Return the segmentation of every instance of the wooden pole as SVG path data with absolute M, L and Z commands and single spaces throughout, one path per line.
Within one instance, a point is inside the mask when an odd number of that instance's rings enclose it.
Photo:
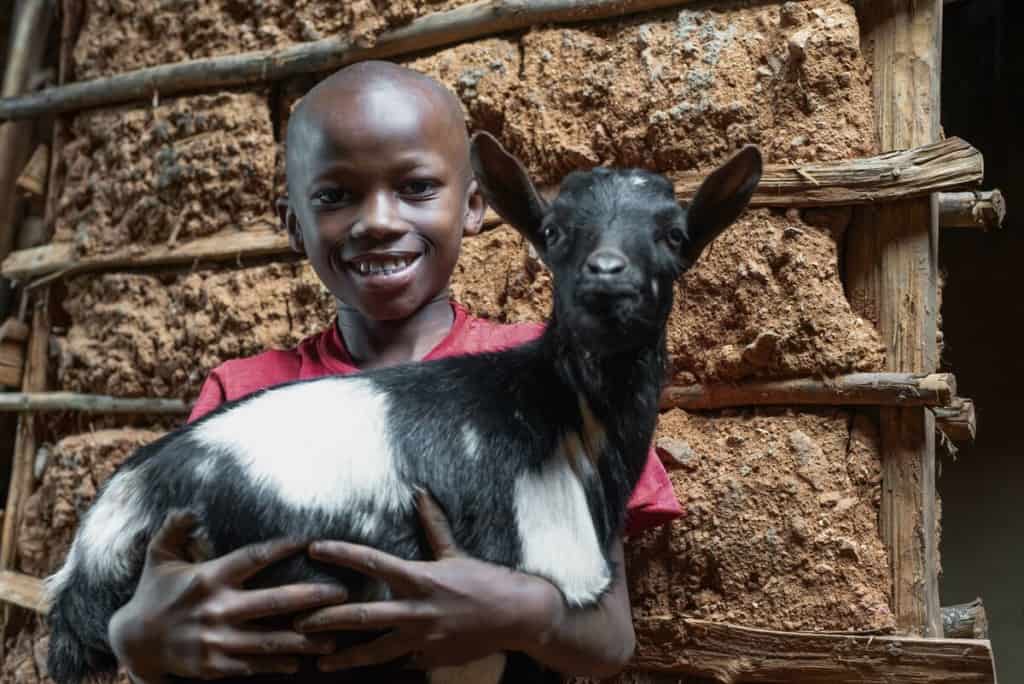
M 921 375 L 902 373 L 858 373 L 828 379 L 804 378 L 781 381 L 750 382 L 740 384 L 669 386 L 662 391 L 660 409 L 680 408 L 690 410 L 705 410 L 743 406 L 788 405 L 943 406 L 952 403 L 956 390 L 955 378 L 950 374 Z
M 945 638 L 962 638 L 985 639 L 989 638 L 987 615 L 981 599 L 978 598 L 971 602 L 942 608 L 942 615 Z
M 33 480 L 33 468 L 36 452 L 35 421 L 31 414 L 19 416 L 10 484 L 5 509 L 0 547 L 0 570 L 12 570 L 16 559 L 17 535 L 23 507 L 31 491 Z M 46 386 L 50 323 L 48 300 L 49 292 L 47 288 L 37 293 L 33 310 L 32 321 L 22 387 L 23 391 L 32 393 L 45 391 Z
M 0 393 L 0 412 L 17 412 L 26 413 L 60 411 L 73 411 L 89 413 L 116 414 L 159 414 L 176 415 L 187 414 L 190 410 L 190 405 L 180 399 L 162 398 L 126 398 L 101 395 L 80 394 L 69 392 L 36 392 Z
M 961 139 L 951 138 L 934 145 L 875 157 L 803 166 L 775 165 L 766 168 L 760 185 L 752 200 L 752 205 L 777 207 L 851 205 L 884 199 L 897 199 L 980 182 L 983 171 L 982 157 L 978 151 Z M 133 269 L 194 264 L 198 261 L 234 261 L 238 259 L 285 255 L 291 252 L 287 236 L 275 226 L 261 222 L 244 230 L 224 232 L 174 245 L 156 245 L 140 254 L 136 246 L 114 253 L 80 258 L 71 243 L 54 243 L 12 253 L 3 262 L 0 271 L 6 277 L 16 280 L 27 280 L 61 272 L 66 275 L 99 270 Z M 675 190 L 681 201 L 691 197 L 703 178 L 702 174 L 683 174 L 675 178 Z M 501 220 L 489 210 L 485 219 L 485 230 L 501 225 Z M 60 155 L 56 141 L 54 156 Z M 51 187 L 59 183 L 51 179 Z
M 163 96 L 279 80 L 303 74 L 329 71 L 357 61 L 393 57 L 543 24 L 558 24 L 607 19 L 641 12 L 688 4 L 695 0 L 487 0 L 420 17 L 404 27 L 381 34 L 372 48 L 362 48 L 342 37 L 334 37 L 279 49 L 200 59 L 139 69 L 114 76 L 56 87 L 26 96 L 0 98 L 0 119 L 20 119 L 48 113 L 60 113 L 151 99 L 156 92 Z
M 875 323 L 887 347 L 887 371 L 930 373 L 937 368 L 937 247 L 939 222 L 938 199 L 934 197 L 904 200 L 858 209 L 846 245 L 846 288 L 851 303 L 858 312 Z M 888 408 L 880 411 L 883 470 L 880 531 L 890 557 L 894 612 L 900 632 L 935 637 L 943 635 L 938 594 L 938 558 L 935 483 L 935 429 L 933 412 L 919 408 Z M 859 7 L 865 53 L 872 55 L 877 138 L 882 151 L 930 144 L 940 139 L 939 124 L 942 0 L 874 0 Z
M 42 614 L 46 609 L 45 593 L 42 580 L 28 575 L 9 570 L 1 570 L 0 575 L 0 601 L 11 604 Z
M 24 0 L 15 18 L 14 35 L 7 57 L 7 63 L 0 95 L 7 98 L 21 94 L 26 86 L 30 75 L 37 70 L 41 62 L 47 28 L 51 19 L 49 0 Z M 0 123 L 0 258 L 6 257 L 13 247 L 16 231 L 14 223 L 17 205 L 16 183 L 31 150 L 33 123 L 29 121 Z
M 973 400 L 967 398 L 955 397 L 948 406 L 937 406 L 932 408 L 935 418 L 937 427 L 954 443 L 972 443 L 976 436 L 977 429 L 975 407 Z
M 985 230 L 1001 228 L 1007 211 L 1005 199 L 999 189 L 985 192 L 945 192 L 939 194 L 939 203 L 940 223 L 943 228 L 971 228 Z
M 900 637 L 879 635 L 829 634 L 772 631 L 673 616 L 635 620 L 638 650 L 631 666 L 642 670 L 701 675 L 723 683 L 765 682 L 877 684 L 994 683 L 995 677 L 991 645 L 987 640 Z

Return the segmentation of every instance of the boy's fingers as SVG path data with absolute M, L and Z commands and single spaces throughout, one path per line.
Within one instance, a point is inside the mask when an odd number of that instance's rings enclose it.
M 191 535 L 198 523 L 196 516 L 189 511 L 177 509 L 168 512 L 161 526 L 153 536 L 147 548 L 147 562 L 161 562 L 186 559 L 186 549 L 191 539 Z
M 238 657 L 220 653 L 210 656 L 207 662 L 203 665 L 199 674 L 201 679 L 218 679 L 232 677 L 250 677 L 257 674 L 291 674 L 298 671 L 298 659 L 294 657 L 280 656 L 258 656 Z
M 435 617 L 432 613 L 427 611 L 423 603 L 418 601 L 381 601 L 383 602 L 366 603 L 326 607 L 296 621 L 295 628 L 301 632 L 339 631 L 350 630 L 368 631 L 393 628 L 421 622 Z
M 318 583 L 288 585 L 265 589 L 231 592 L 225 598 L 221 612 L 225 622 L 238 623 L 273 616 L 298 613 L 344 602 L 349 596 L 344 586 Z
M 335 655 L 324 656 L 318 659 L 318 666 L 323 671 L 329 671 L 382 664 L 390 662 L 407 655 L 413 651 L 414 645 L 407 637 L 403 637 L 399 632 L 394 632 L 365 644 L 353 647 Z
M 435 559 L 439 559 L 461 555 L 445 513 L 435 499 L 425 489 L 418 489 L 416 495 L 417 511 L 429 545 L 433 551 Z
M 227 584 L 240 584 L 270 565 L 289 556 L 296 554 L 305 547 L 306 542 L 292 539 L 279 539 L 245 546 L 211 562 L 213 566 L 213 574 L 220 581 Z
M 365 575 L 382 580 L 395 592 L 401 594 L 410 593 L 417 586 L 417 578 L 414 561 L 407 561 L 370 547 L 338 541 L 319 541 L 309 545 L 309 554 L 313 559 L 354 570 Z
M 220 644 L 225 653 L 237 655 L 247 654 L 272 656 L 277 655 L 293 656 L 302 655 L 322 655 L 334 653 L 335 647 L 334 638 L 322 635 L 309 635 L 288 631 L 267 632 L 244 630 L 234 630 L 225 637 Z

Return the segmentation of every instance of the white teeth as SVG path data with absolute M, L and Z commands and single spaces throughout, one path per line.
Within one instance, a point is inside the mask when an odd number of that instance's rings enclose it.
M 365 261 L 357 262 L 356 268 L 361 275 L 379 274 L 391 274 L 407 268 L 417 257 L 412 258 L 397 258 L 380 261 Z

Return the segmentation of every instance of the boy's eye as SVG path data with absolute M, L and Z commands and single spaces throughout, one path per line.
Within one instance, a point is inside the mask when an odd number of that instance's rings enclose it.
M 351 200 L 352 196 L 350 192 L 344 190 L 333 188 L 326 188 L 318 191 L 314 193 L 311 199 L 314 206 L 318 206 L 333 205 L 345 203 Z
M 417 179 L 404 182 L 399 188 L 399 192 L 404 195 L 419 197 L 431 194 L 437 189 L 437 185 L 434 181 L 423 179 Z

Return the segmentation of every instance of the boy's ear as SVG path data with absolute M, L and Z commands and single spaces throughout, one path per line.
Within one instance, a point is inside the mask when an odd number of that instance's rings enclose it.
M 505 150 L 495 138 L 486 132 L 478 132 L 472 136 L 470 155 L 472 166 L 484 198 L 500 217 L 517 229 L 539 249 L 543 248 L 543 240 L 539 230 L 549 206 L 536 189 L 521 162 Z
M 279 218 L 281 228 L 287 232 L 291 248 L 296 252 L 305 256 L 305 251 L 301 228 L 298 223 L 297 217 L 290 203 L 287 193 L 275 199 L 274 205 Z
M 477 180 L 473 179 L 470 183 L 467 193 L 466 208 L 463 230 L 463 235 L 476 235 L 480 233 L 482 229 L 486 212 L 487 205 Z
M 708 176 L 703 182 L 687 208 L 687 225 L 688 243 L 683 255 L 692 265 L 706 247 L 743 213 L 749 202 L 760 180 L 762 171 L 762 156 L 757 146 L 748 145 Z

